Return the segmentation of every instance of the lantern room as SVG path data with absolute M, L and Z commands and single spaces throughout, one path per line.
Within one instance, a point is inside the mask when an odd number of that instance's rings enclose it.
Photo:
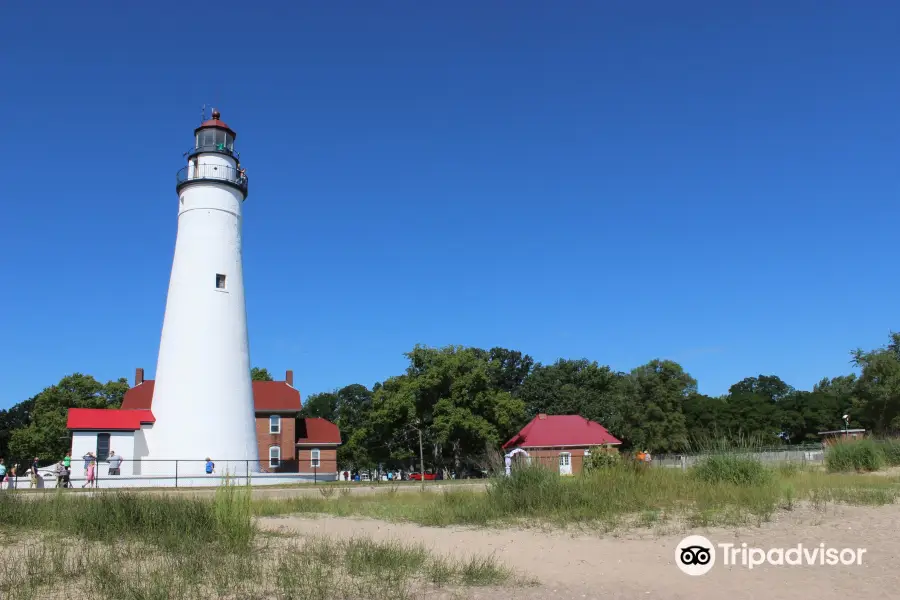
M 231 155 L 234 155 L 234 142 L 237 134 L 224 122 L 220 120 L 220 115 L 219 111 L 214 109 L 212 112 L 212 118 L 203 122 L 195 131 L 195 146 L 191 154 L 203 152 L 219 152 Z

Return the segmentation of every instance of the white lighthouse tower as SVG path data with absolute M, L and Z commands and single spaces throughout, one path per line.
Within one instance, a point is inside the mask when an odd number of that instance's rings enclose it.
M 143 461 L 143 473 L 172 474 L 177 458 L 179 475 L 202 474 L 207 456 L 216 463 L 216 474 L 259 471 L 242 266 L 242 211 L 249 184 L 234 148 L 236 134 L 213 109 L 212 118 L 203 122 L 195 131 L 194 147 L 188 154 L 188 165 L 177 173 L 178 229 L 156 372 L 152 409 L 156 422 L 146 433 L 148 460 Z

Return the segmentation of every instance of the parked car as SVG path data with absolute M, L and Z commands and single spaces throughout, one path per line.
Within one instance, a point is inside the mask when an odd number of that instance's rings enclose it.
M 410 480 L 418 481 L 422 480 L 422 474 L 418 472 L 408 474 Z M 427 481 L 436 479 L 436 474 L 432 473 L 425 473 L 423 478 Z

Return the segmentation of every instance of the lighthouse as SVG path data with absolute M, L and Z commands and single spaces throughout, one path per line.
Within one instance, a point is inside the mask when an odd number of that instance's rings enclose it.
M 194 146 L 187 154 L 187 165 L 178 172 L 176 180 L 178 227 L 151 405 L 156 424 L 146 432 L 146 449 L 142 469 L 145 474 L 172 474 L 177 458 L 179 474 L 203 473 L 206 457 L 215 461 L 217 474 L 259 471 L 242 262 L 242 208 L 248 194 L 248 180 L 235 147 L 236 134 L 214 109 L 210 118 L 194 130 Z

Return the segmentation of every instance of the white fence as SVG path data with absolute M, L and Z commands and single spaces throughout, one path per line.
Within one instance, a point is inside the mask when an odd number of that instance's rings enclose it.
M 683 454 L 652 455 L 651 465 L 659 467 L 678 468 L 686 469 L 711 456 L 724 454 L 740 456 L 756 459 L 764 463 L 774 464 L 781 463 L 794 463 L 804 465 L 818 465 L 824 463 L 824 450 L 820 448 L 787 448 L 783 449 L 770 449 L 758 451 L 710 452 L 705 453 Z

